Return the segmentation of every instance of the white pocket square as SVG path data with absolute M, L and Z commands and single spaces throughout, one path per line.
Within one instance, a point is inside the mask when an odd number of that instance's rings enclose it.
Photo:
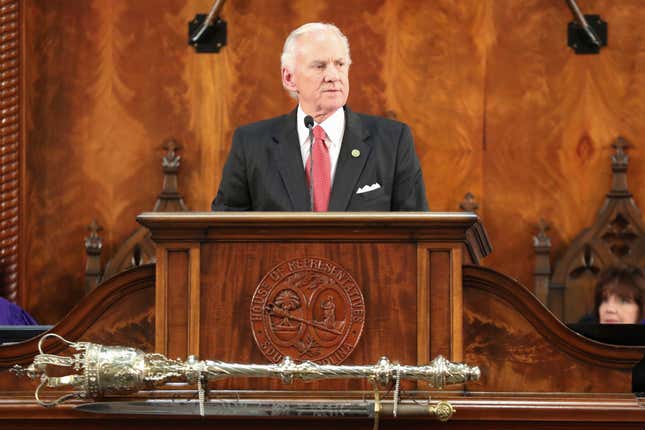
M 376 190 L 377 189 L 381 188 L 381 186 L 379 183 L 375 183 L 371 185 L 366 185 L 362 187 L 361 187 L 357 190 L 356 194 L 360 194 Z

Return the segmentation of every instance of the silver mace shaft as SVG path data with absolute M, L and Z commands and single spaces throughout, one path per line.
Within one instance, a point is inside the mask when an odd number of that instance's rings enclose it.
M 36 392 L 36 399 L 43 405 L 52 406 L 70 398 L 95 398 L 107 395 L 119 395 L 128 394 L 162 385 L 170 381 L 198 384 L 201 393 L 202 384 L 212 380 L 233 377 L 262 377 L 279 378 L 285 383 L 292 383 L 295 379 L 312 380 L 346 378 L 362 378 L 382 386 L 405 379 L 425 381 L 435 388 L 442 388 L 447 385 L 463 383 L 479 379 L 480 372 L 478 367 L 448 361 L 440 355 L 427 365 L 412 366 L 393 363 L 384 356 L 374 365 L 323 365 L 308 361 L 297 363 L 287 356 L 279 364 L 245 364 L 206 360 L 202 361 L 191 355 L 186 361 L 169 359 L 161 354 L 144 352 L 131 347 L 109 346 L 84 342 L 70 342 L 55 334 L 49 334 L 42 337 L 39 343 L 39 354 L 35 356 L 33 363 L 26 368 L 15 366 L 14 372 L 42 381 Z M 42 349 L 43 341 L 49 337 L 57 337 L 79 353 L 68 356 L 45 354 Z M 70 385 L 80 391 L 52 402 L 41 402 L 38 391 L 45 386 L 51 389 Z M 49 366 L 67 367 L 77 372 L 61 377 L 48 376 L 47 371 Z
M 373 379 L 378 385 L 387 385 L 399 378 L 425 381 L 435 388 L 442 388 L 447 385 L 462 383 L 471 380 L 477 380 L 480 374 L 479 369 L 458 363 L 453 363 L 438 355 L 429 365 L 417 366 L 404 365 L 393 363 L 386 357 L 380 358 L 376 365 L 323 365 L 308 361 L 297 364 L 289 357 L 285 357 L 280 363 L 267 365 L 228 363 L 217 361 L 197 361 L 195 357 L 191 355 L 185 363 L 189 375 L 197 372 L 211 380 L 229 377 L 266 377 L 279 378 L 287 385 L 297 379 L 304 380 L 312 380 L 346 378 Z

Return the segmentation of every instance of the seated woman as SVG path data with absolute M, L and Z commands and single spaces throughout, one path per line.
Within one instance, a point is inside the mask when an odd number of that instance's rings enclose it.
M 642 269 L 632 266 L 612 267 L 600 274 L 595 292 L 595 316 L 600 324 L 635 324 L 644 322 L 645 314 L 644 304 L 645 300 L 645 273 Z
M 37 323 L 29 314 L 16 304 L 0 297 L 0 325 L 37 325 Z

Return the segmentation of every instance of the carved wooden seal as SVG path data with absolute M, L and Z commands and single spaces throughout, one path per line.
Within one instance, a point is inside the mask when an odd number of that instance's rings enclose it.
M 267 273 L 257 286 L 252 299 L 250 313 L 251 325 L 255 341 L 265 357 L 272 362 L 279 362 L 285 356 L 289 356 L 295 360 L 309 360 L 324 364 L 340 364 L 354 350 L 362 334 L 365 318 L 365 302 L 361 291 L 352 276 L 344 269 L 334 262 L 320 258 L 304 257 L 290 260 L 280 264 Z

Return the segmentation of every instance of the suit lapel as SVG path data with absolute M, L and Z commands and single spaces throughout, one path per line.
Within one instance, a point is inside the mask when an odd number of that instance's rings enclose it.
M 276 144 L 276 156 L 278 168 L 292 205 L 292 210 L 297 211 L 306 211 L 310 210 L 309 195 L 306 184 L 306 180 L 296 125 L 296 110 L 293 110 L 289 115 L 285 116 L 285 121 L 278 127 L 274 130 L 273 137 Z
M 366 142 L 369 132 L 364 130 L 359 116 L 353 113 L 350 109 L 346 107 L 346 125 L 333 183 L 329 206 L 329 211 L 345 211 L 355 191 L 359 177 L 362 172 L 371 150 L 371 146 Z M 358 150 L 358 156 L 353 156 L 352 152 Z

